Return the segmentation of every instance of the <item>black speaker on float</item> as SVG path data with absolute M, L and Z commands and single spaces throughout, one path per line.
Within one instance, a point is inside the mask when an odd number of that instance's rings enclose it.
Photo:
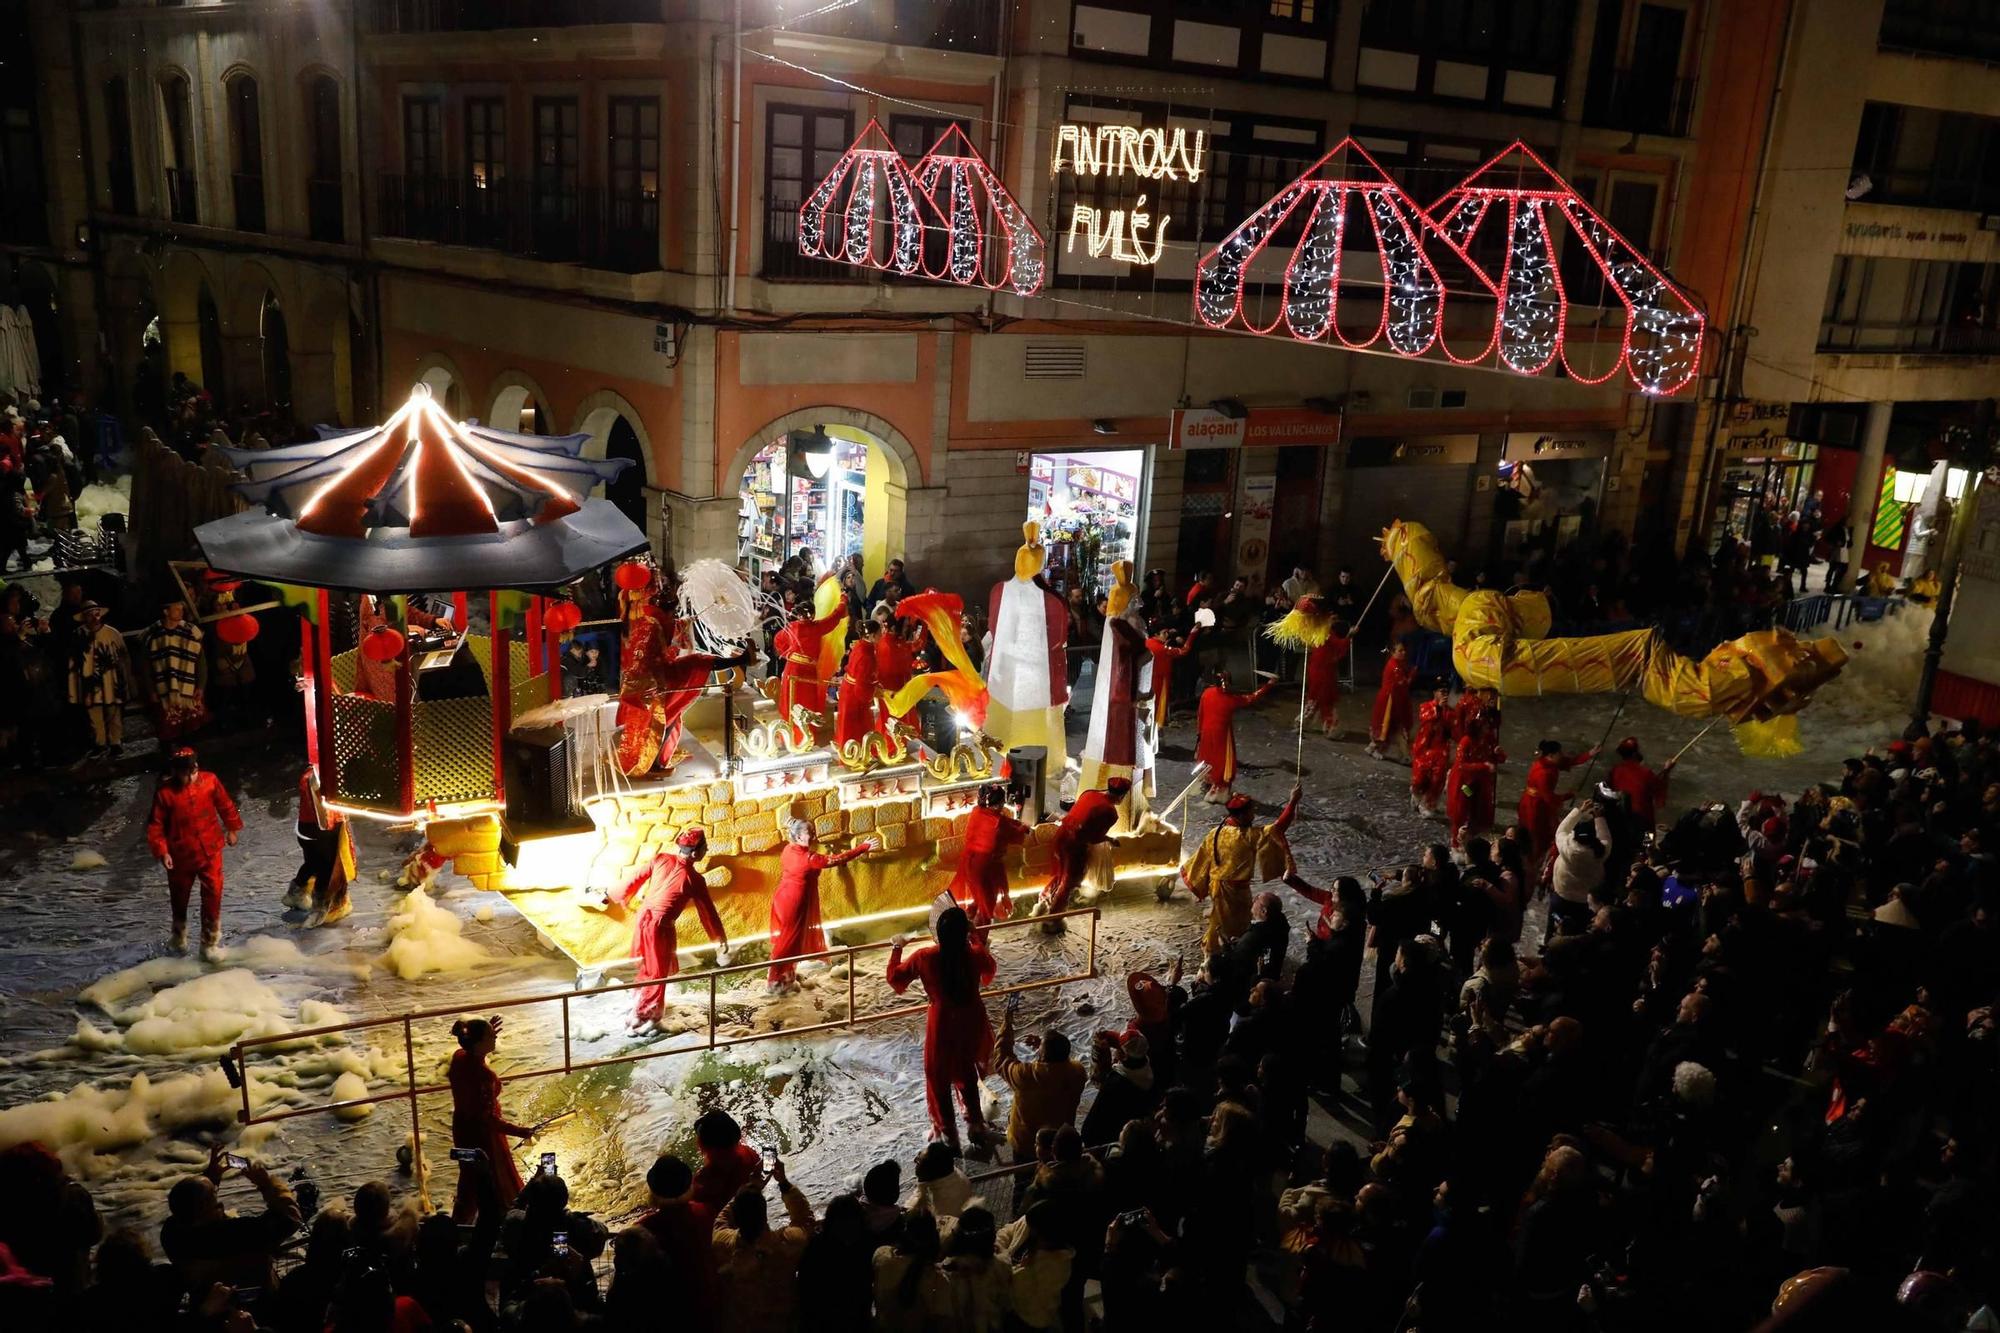
M 504 762 L 508 822 L 520 826 L 565 824 L 572 820 L 570 771 L 571 751 L 564 727 L 559 725 L 513 731 L 505 739 Z
M 1009 749 L 1010 783 L 1016 793 L 1022 794 L 1022 819 L 1031 824 L 1038 822 L 1050 812 L 1050 794 L 1048 790 L 1048 750 L 1040 746 L 1027 746 Z

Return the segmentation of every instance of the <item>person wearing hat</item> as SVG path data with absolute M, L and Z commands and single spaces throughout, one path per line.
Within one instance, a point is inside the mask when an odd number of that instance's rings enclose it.
M 953 1100 L 955 1095 L 974 1145 L 989 1148 L 994 1139 L 984 1119 L 979 1082 L 989 1066 L 996 1042 L 980 989 L 994 978 L 998 966 L 965 911 L 953 905 L 935 914 L 931 942 L 906 955 L 907 936 L 894 936 L 885 980 L 898 995 L 919 983 L 928 1000 L 923 1055 L 926 1103 L 934 1139 L 949 1145 L 955 1156 L 961 1148 Z
M 632 955 L 640 960 L 635 980 L 656 983 L 635 990 L 635 1010 L 627 1026 L 634 1030 L 659 1025 L 664 1007 L 664 981 L 678 975 L 677 920 L 692 903 L 709 938 L 717 943 L 717 964 L 726 964 L 729 953 L 728 935 L 696 863 L 708 852 L 705 831 L 697 824 L 680 832 L 671 851 L 659 852 L 646 868 L 615 892 L 604 895 L 600 904 L 628 906 L 637 895 L 641 903 L 633 928 Z
M 1296 782 L 1285 805 L 1270 825 L 1255 825 L 1256 802 L 1243 794 L 1230 797 L 1223 822 L 1204 839 L 1181 869 L 1181 879 L 1196 898 L 1211 904 L 1203 938 L 1204 955 L 1214 955 L 1244 933 L 1250 923 L 1253 881 L 1278 879 L 1289 868 L 1290 856 L 1284 835 L 1296 815 L 1303 789 Z
M 1008 878 L 1004 863 L 1009 848 L 1025 843 L 1031 831 L 1026 824 L 1010 815 L 1006 808 L 1007 789 L 1004 783 L 988 783 L 980 790 L 978 806 L 968 815 L 963 834 L 963 848 L 949 892 L 978 927 L 1009 916 L 1012 910 Z
M 1531 762 L 1517 807 L 1517 818 L 1528 839 L 1523 863 L 1531 869 L 1533 881 L 1539 882 L 1541 868 L 1553 848 L 1555 828 L 1560 819 L 1562 801 L 1556 787 L 1561 775 L 1579 764 L 1591 761 L 1598 754 L 1595 748 L 1573 754 L 1565 754 L 1559 740 L 1544 739 L 1539 742 L 1535 759 Z
M 122 753 L 122 713 L 130 691 L 131 670 L 123 636 L 105 621 L 105 608 L 91 599 L 83 601 L 78 609 L 77 643 L 70 674 L 69 701 L 84 708 L 95 746 L 87 757 L 115 756 Z
M 1498 746 L 1494 715 L 1481 710 L 1463 719 L 1447 781 L 1447 819 L 1452 847 L 1462 847 L 1466 838 L 1482 836 L 1492 825 L 1498 765 L 1506 760 L 1505 752 Z
M 1206 799 L 1220 804 L 1229 798 L 1237 768 L 1237 751 L 1233 728 L 1235 713 L 1259 703 L 1277 687 L 1277 679 L 1269 679 L 1253 692 L 1233 691 L 1227 671 L 1217 670 L 1213 684 L 1203 692 L 1198 705 L 1196 761 L 1205 766 Z
M 207 720 L 200 689 L 199 671 L 202 660 L 203 630 L 188 620 L 186 604 L 177 596 L 162 602 L 160 619 L 146 631 L 143 640 L 149 700 L 160 740 L 171 740 L 193 732 Z
M 1607 779 L 1607 785 L 1626 799 L 1635 822 L 1641 830 L 1651 830 L 1657 825 L 1659 809 L 1667 799 L 1668 779 L 1678 760 L 1672 758 L 1656 772 L 1645 764 L 1636 737 L 1626 735 L 1617 745 L 1618 762 L 1614 764 Z
M 1115 1141 L 1126 1122 L 1150 1118 L 1164 1091 L 1151 1061 L 1151 1043 L 1145 1033 L 1129 1028 L 1122 1033 L 1099 1032 L 1094 1038 L 1091 1081 L 1098 1089 L 1097 1096 L 1080 1129 L 1086 1144 L 1096 1145 Z
M 822 929 L 818 880 L 822 870 L 842 865 L 878 850 L 878 842 L 866 838 L 848 850 L 830 855 L 813 850 L 814 825 L 804 819 L 794 819 L 788 824 L 787 843 L 780 856 L 781 876 L 769 903 L 769 933 L 771 965 L 767 979 L 767 990 L 772 993 L 796 986 L 796 965 L 787 960 L 799 955 L 823 952 L 826 946 Z
M 156 789 L 146 829 L 146 841 L 151 852 L 167 872 L 172 914 L 171 948 L 178 953 L 186 948 L 186 925 L 191 890 L 198 879 L 201 885 L 202 955 L 212 961 L 219 946 L 221 905 L 224 884 L 222 850 L 236 844 L 244 822 L 222 783 L 212 774 L 201 770 L 194 750 L 184 744 L 173 751 L 168 772 Z
M 1035 905 L 1038 915 L 1065 911 L 1070 894 L 1083 883 L 1088 873 L 1091 848 L 1107 841 L 1120 816 L 1119 808 L 1131 792 L 1131 781 L 1123 777 L 1112 777 L 1104 788 L 1083 791 L 1060 822 L 1052 846 L 1054 868 Z

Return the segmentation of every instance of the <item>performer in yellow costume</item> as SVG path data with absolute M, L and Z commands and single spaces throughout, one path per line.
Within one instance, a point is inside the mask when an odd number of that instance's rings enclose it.
M 1253 882 L 1280 879 L 1289 870 L 1290 852 L 1284 836 L 1297 811 L 1302 789 L 1295 784 L 1285 805 L 1271 825 L 1255 825 L 1256 802 L 1240 793 L 1231 797 L 1226 807 L 1224 823 L 1205 837 L 1181 869 L 1181 879 L 1197 898 L 1213 903 L 1203 937 L 1204 954 L 1213 954 L 1244 933 L 1250 922 Z

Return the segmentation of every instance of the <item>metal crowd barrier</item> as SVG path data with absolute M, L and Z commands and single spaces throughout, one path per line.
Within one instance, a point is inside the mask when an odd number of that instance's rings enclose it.
M 730 1037 L 717 1035 L 718 985 L 723 977 L 768 970 L 771 960 L 739 964 L 666 980 L 618 982 L 584 990 L 474 1000 L 451 1006 L 276 1033 L 238 1042 L 229 1049 L 229 1070 L 241 1093 L 240 1125 L 258 1125 L 403 1100 L 410 1108 L 413 1151 L 421 1161 L 420 1097 L 450 1092 L 448 1083 L 419 1083 L 416 1067 L 414 1029 L 418 1023 L 542 1004 L 561 1005 L 562 1063 L 498 1075 L 502 1083 L 569 1075 L 576 1072 L 667 1057 L 694 1054 L 762 1041 L 856 1027 L 925 1013 L 926 1003 L 906 1004 L 878 1012 L 861 1014 L 857 1007 L 855 964 L 860 955 L 888 951 L 893 941 L 884 940 L 787 958 L 792 964 L 838 959 L 847 961 L 847 1016 L 814 1024 Z M 246 1057 L 257 1049 L 344 1034 L 400 1027 L 405 1049 L 405 1085 L 401 1089 L 303 1107 L 287 1107 L 260 1113 L 251 1106 L 251 1079 Z M 707 1030 L 704 1042 L 633 1051 L 596 1059 L 576 1059 L 572 1048 L 572 1002 L 662 984 L 674 986 L 706 982 Z M 1086 959 L 1082 971 L 982 989 L 982 997 L 1002 997 L 1096 978 L 1099 908 L 1086 907 L 1038 916 L 1016 916 L 987 927 L 987 933 L 1040 927 L 1045 922 L 1087 917 L 1089 925 Z

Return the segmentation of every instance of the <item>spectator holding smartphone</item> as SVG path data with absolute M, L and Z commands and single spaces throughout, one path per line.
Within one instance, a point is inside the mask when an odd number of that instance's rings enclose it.
M 168 1194 L 169 1215 L 161 1229 L 161 1246 L 185 1290 L 199 1297 L 218 1283 L 234 1288 L 274 1292 L 277 1284 L 273 1260 L 283 1243 L 303 1225 L 299 1209 L 288 1188 L 261 1165 L 226 1153 L 217 1145 L 202 1172 L 178 1182 Z M 256 1188 L 265 1206 L 261 1213 L 238 1216 L 225 1210 L 217 1194 L 222 1181 L 233 1170 Z
M 718 1272 L 718 1306 L 726 1312 L 725 1323 L 736 1333 L 788 1333 L 796 1326 L 800 1296 L 797 1281 L 800 1260 L 816 1228 L 813 1210 L 803 1193 L 789 1183 L 782 1160 L 775 1163 L 770 1174 L 786 1211 L 787 1225 L 774 1229 L 770 1224 L 762 1179 L 743 1187 L 717 1218 L 713 1240 Z

